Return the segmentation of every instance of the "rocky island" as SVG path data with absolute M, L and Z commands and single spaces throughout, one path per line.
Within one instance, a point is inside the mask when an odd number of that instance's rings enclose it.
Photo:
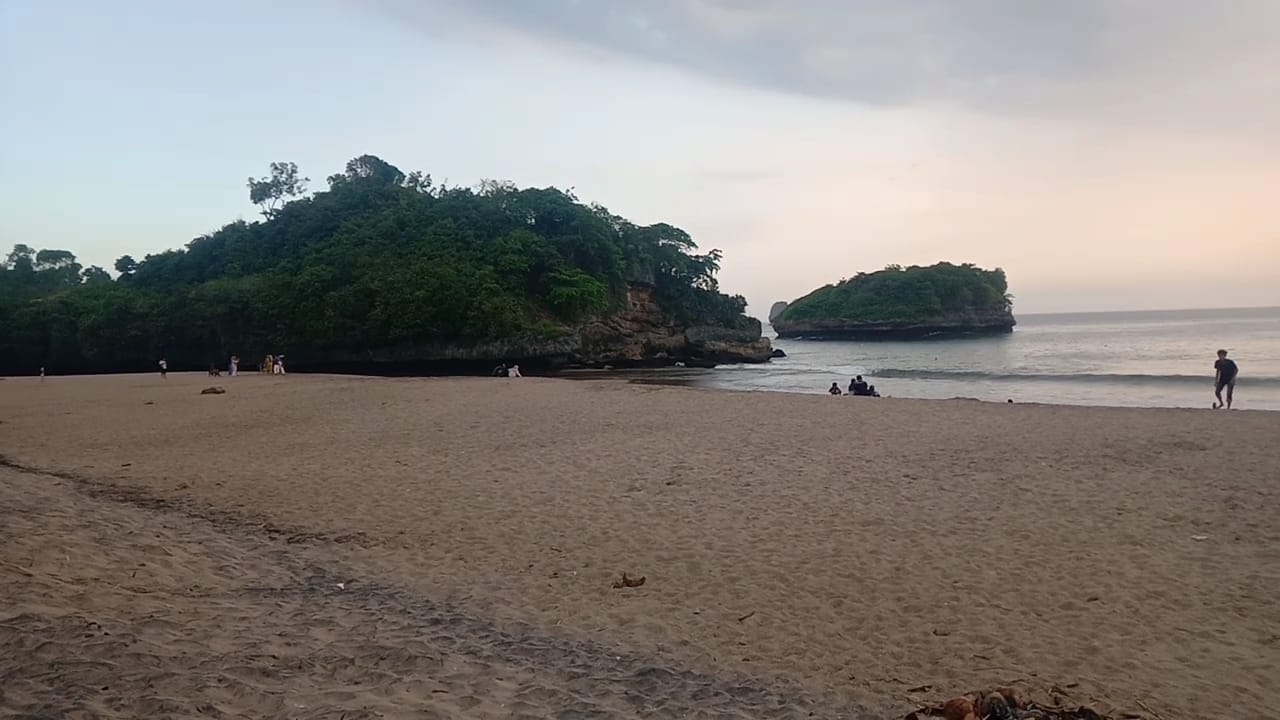
M 1016 324 L 1004 270 L 986 270 L 971 264 L 956 265 L 943 262 L 931 266 L 891 267 L 876 272 L 864 273 L 818 289 L 778 309 L 776 317 L 771 311 L 771 323 L 780 338 L 831 339 L 907 339 L 1010 332 Z
M 719 291 L 719 250 L 701 252 L 686 232 L 665 223 L 640 226 L 558 189 L 519 188 L 507 182 L 485 181 L 475 188 L 440 186 L 422 172 L 406 173 L 379 158 L 365 154 L 326 180 L 329 188 L 312 194 L 293 163 L 272 163 L 270 175 L 247 182 L 251 201 L 262 206 L 262 221 L 235 221 L 178 249 L 134 259 L 126 254 L 115 263 L 117 278 L 100 267 L 83 268 L 71 252 L 18 245 L 0 264 L 0 374 L 75 373 L 152 370 L 163 356 L 171 369 L 206 369 L 239 354 L 247 370 L 268 353 L 287 354 L 291 369 L 362 373 L 449 374 L 485 373 L 503 361 L 533 370 L 572 367 L 688 365 L 769 361 L 773 351 L 758 321 L 745 315 L 746 299 Z

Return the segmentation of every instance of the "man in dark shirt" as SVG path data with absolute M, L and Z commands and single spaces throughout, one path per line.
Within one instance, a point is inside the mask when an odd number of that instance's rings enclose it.
M 1215 373 L 1215 396 L 1217 401 L 1213 406 L 1215 410 L 1224 406 L 1222 394 L 1223 388 L 1227 390 L 1225 405 L 1227 409 L 1231 408 L 1235 383 L 1238 372 L 1238 368 L 1234 361 L 1227 358 L 1227 352 L 1224 348 L 1217 351 L 1218 360 L 1214 363 Z
M 863 376 L 859 375 L 851 382 L 850 389 L 850 394 L 858 396 L 869 396 L 870 394 L 868 383 L 864 381 Z

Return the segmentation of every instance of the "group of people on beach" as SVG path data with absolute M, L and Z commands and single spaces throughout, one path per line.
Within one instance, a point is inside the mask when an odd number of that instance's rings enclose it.
M 523 377 L 518 364 L 513 364 L 509 366 L 504 363 L 494 368 L 491 374 L 495 377 L 507 377 L 516 378 Z
M 881 397 L 874 385 L 872 385 L 866 382 L 861 375 L 858 375 L 850 381 L 847 394 L 853 396 L 876 397 Z M 829 395 L 838 396 L 846 394 L 839 386 L 838 382 L 833 382 L 828 391 Z
M 259 374 L 285 375 L 285 356 L 268 354 L 259 367 Z M 228 364 L 228 375 L 234 377 L 238 375 L 241 359 L 236 355 L 231 355 Z M 162 379 L 167 379 L 168 363 L 166 358 L 161 358 L 158 362 L 159 371 Z M 220 376 L 220 372 L 214 363 L 209 365 L 209 376 Z M 45 368 L 41 368 L 42 376 Z

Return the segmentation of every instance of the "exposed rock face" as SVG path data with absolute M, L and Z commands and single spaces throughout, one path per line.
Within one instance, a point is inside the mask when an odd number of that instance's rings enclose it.
M 886 321 L 865 323 L 836 319 L 826 319 L 810 321 L 786 321 L 779 319 L 772 323 L 779 338 L 871 340 L 876 339 L 909 339 L 944 336 L 1006 333 L 1011 331 L 1017 323 L 1009 307 L 994 307 L 949 314 L 923 320 L 901 321 Z
M 654 300 L 651 287 L 637 282 L 629 287 L 626 307 L 622 311 L 575 328 L 556 338 L 515 338 L 472 344 L 424 343 L 394 348 L 374 349 L 365 353 L 320 358 L 292 357 L 308 369 L 338 369 L 371 372 L 486 372 L 500 362 L 517 362 L 526 369 L 553 369 L 575 367 L 605 367 L 668 366 L 680 361 L 691 367 L 744 362 L 767 362 L 773 353 L 770 341 L 762 336 L 760 321 L 746 317 L 739 328 L 699 326 L 686 328 L 673 324 Z
M 691 359 L 715 363 L 766 362 L 772 357 L 772 348 L 769 339 L 762 337 L 762 329 L 759 320 L 749 317 L 740 328 L 733 329 L 710 326 L 700 326 L 689 328 L 684 332 L 688 352 Z
M 782 314 L 786 310 L 789 305 L 789 303 L 785 301 L 777 301 L 771 306 L 768 315 L 769 323 L 772 325 Z

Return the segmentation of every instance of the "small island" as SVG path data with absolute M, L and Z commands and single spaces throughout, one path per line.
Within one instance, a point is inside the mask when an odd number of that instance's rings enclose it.
M 968 263 L 959 265 L 941 262 L 931 266 L 890 266 L 880 271 L 864 273 L 818 289 L 786 305 L 771 321 L 779 338 L 808 339 L 914 339 L 1011 332 L 1016 323 L 1003 269 L 987 270 Z

